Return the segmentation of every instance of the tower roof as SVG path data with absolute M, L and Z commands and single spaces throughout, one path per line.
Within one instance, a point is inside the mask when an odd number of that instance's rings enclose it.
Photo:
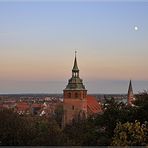
M 83 85 L 83 81 L 79 76 L 79 70 L 77 64 L 76 52 L 75 50 L 75 54 L 74 65 L 72 71 L 72 76 L 69 80 L 68 84 L 65 89 L 66 90 L 85 90 L 85 86 Z
M 75 50 L 75 56 L 74 65 L 72 71 L 75 72 L 79 71 L 77 64 L 77 60 L 76 55 L 77 52 Z
M 134 97 L 132 86 L 132 84 L 131 79 L 129 83 L 128 93 L 127 98 L 128 96 L 127 101 L 129 106 L 130 105 L 131 107 Z
M 133 93 L 132 84 L 131 79 L 129 83 L 128 94 Z
M 74 77 L 73 77 L 69 79 L 68 84 L 65 89 L 66 90 L 85 90 L 85 86 L 83 84 L 82 78 L 81 80 L 78 76 L 78 78 Z

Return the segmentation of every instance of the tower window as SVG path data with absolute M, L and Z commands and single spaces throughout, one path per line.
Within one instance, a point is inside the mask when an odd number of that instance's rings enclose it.
M 86 93 L 84 91 L 83 93 L 83 98 L 87 97 L 86 96 Z
M 68 98 L 71 98 L 71 93 L 68 93 Z
M 75 93 L 75 98 L 78 98 L 78 93 Z
M 74 106 L 72 106 L 72 110 L 74 110 Z

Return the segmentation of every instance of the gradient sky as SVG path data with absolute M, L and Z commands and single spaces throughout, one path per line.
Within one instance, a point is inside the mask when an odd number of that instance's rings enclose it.
M 127 91 L 129 78 L 133 80 L 133 87 L 135 92 L 141 91 L 148 88 L 148 6 L 148 2 L 133 2 L 124 1 L 120 2 L 82 1 L 75 1 L 71 2 L 65 1 L 58 1 L 54 2 L 50 1 L 29 1 L 27 2 L 11 1 L 4 2 L 0 1 L 0 93 L 40 93 L 44 92 L 51 93 L 61 93 L 67 84 L 67 80 L 71 77 L 71 71 L 73 64 L 75 48 L 78 52 L 77 58 L 80 71 L 80 76 L 83 80 L 89 93 L 126 93 Z M 139 27 L 137 31 L 133 28 L 136 26 Z

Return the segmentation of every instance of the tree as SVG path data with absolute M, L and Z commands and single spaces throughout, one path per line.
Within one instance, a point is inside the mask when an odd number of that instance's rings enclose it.
M 118 123 L 114 131 L 114 134 L 113 139 L 111 144 L 114 146 L 143 146 L 148 144 L 148 139 L 147 135 L 148 133 L 148 129 L 147 124 L 145 124 L 141 125 L 140 122 L 136 121 L 134 123 L 130 122 L 127 122 L 123 124 L 121 124 L 121 122 Z
M 41 117 L 40 117 L 35 120 L 37 121 L 34 121 L 34 126 L 36 134 L 36 135 L 33 140 L 32 143 L 32 145 L 40 145 L 45 146 L 54 145 L 52 146 L 56 145 L 60 145 L 60 143 L 62 139 L 62 132 L 59 126 L 53 118 L 45 119 Z
M 110 144 L 114 129 L 116 126 L 117 122 L 121 121 L 120 120 L 120 116 L 122 111 L 125 106 L 121 101 L 121 103 L 114 100 L 116 99 L 112 98 L 110 100 L 108 99 L 105 100 L 104 107 L 104 113 L 101 115 L 97 115 L 99 116 L 95 119 L 96 123 L 96 127 L 97 125 L 99 129 L 97 130 L 99 131 L 103 128 L 105 129 L 104 132 L 101 133 L 100 138 L 104 137 L 100 144 L 107 145 L 109 145 Z M 104 143 L 103 141 L 104 139 Z
M 0 145 L 11 146 L 17 146 L 26 145 L 24 146 L 33 145 L 39 145 L 43 146 L 47 145 L 60 145 L 62 142 L 62 132 L 55 120 L 53 118 L 47 119 L 46 119 L 42 117 L 34 117 L 20 116 L 16 113 L 10 110 L 0 110 Z
M 33 133 L 30 127 L 31 123 L 27 124 L 26 120 L 25 120 L 22 118 L 16 113 L 15 114 L 12 110 L 2 109 L 4 110 L 0 110 L 0 145 L 8 145 L 6 146 L 13 145 L 28 145 L 31 139 L 32 136 L 33 138 L 32 133 Z
M 134 103 L 136 105 L 137 109 L 137 114 L 136 117 L 137 115 L 137 120 L 141 122 L 148 121 L 148 92 L 146 91 L 143 92 L 136 95 L 136 99 Z
M 63 104 L 59 104 L 56 108 L 54 112 L 54 116 L 53 117 L 56 121 L 61 128 L 62 126 L 62 120 L 64 111 L 63 110 Z
M 128 121 L 133 122 L 136 120 L 137 116 L 137 108 L 133 107 L 126 106 L 125 104 L 121 102 L 117 102 L 114 98 L 109 99 L 111 100 L 107 99 L 105 100 L 104 107 L 104 113 L 100 115 L 97 116 L 94 120 L 96 129 L 98 132 L 98 145 L 110 145 L 112 137 L 114 133 L 114 130 L 118 122 L 125 123 Z
M 90 119 L 84 120 L 79 120 L 79 122 L 74 122 L 73 124 L 69 125 L 67 125 L 64 129 L 64 131 L 63 131 L 67 138 L 67 142 L 66 145 L 70 145 L 77 146 L 75 145 L 90 146 L 97 145 L 97 141 L 98 137 L 96 129 L 92 119 L 88 118 Z

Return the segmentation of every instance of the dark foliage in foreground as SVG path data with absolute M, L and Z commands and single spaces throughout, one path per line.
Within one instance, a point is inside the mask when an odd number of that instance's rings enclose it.
M 65 145 L 63 146 L 76 145 L 92 146 L 99 145 L 109 145 L 120 142 L 121 145 L 126 143 L 122 143 L 121 136 L 119 140 L 117 135 L 121 133 L 128 135 L 129 129 L 126 134 L 124 130 L 128 127 L 127 125 L 124 129 L 124 125 L 135 123 L 136 119 L 141 125 L 147 121 L 148 121 L 148 96 L 147 91 L 136 96 L 137 100 L 135 102 L 135 107 L 129 107 L 122 103 L 117 103 L 114 99 L 106 100 L 104 107 L 104 112 L 103 114 L 88 118 L 87 120 L 82 120 L 71 125 L 67 125 L 64 129 L 61 129 L 61 125 L 60 123 L 62 119 L 61 117 L 62 113 L 62 108 L 59 108 L 54 116 L 49 118 L 25 116 L 20 116 L 12 111 L 10 110 L 0 110 L 0 145 L 5 145 L 9 146 L 12 145 L 19 146 L 26 145 L 37 146 L 35 145 L 42 146 L 46 146 L 50 145 L 52 146 Z M 147 136 L 148 138 L 148 134 L 146 131 L 144 137 L 146 137 L 146 141 L 137 144 L 139 145 L 148 145 Z M 130 143 L 127 138 L 126 144 Z M 119 123 L 121 125 L 118 131 Z

